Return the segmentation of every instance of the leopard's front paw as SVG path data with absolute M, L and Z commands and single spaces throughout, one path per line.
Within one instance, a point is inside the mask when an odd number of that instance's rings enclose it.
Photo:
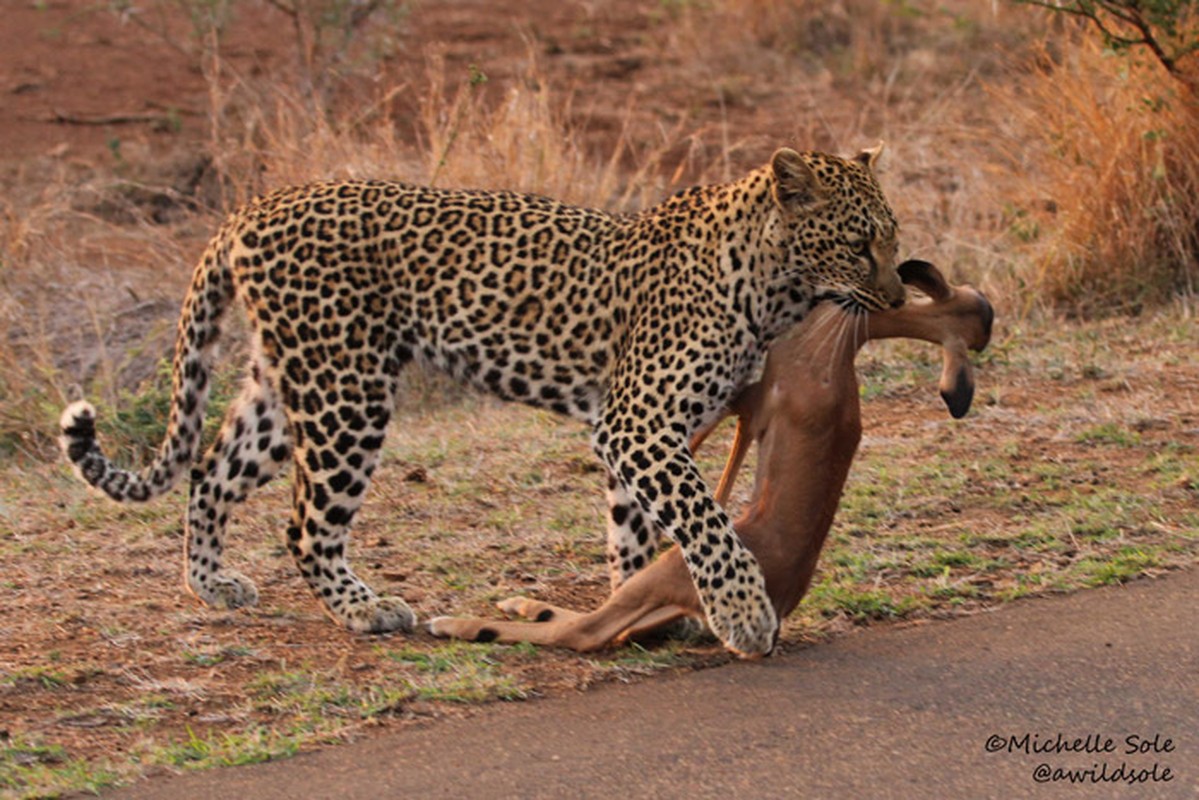
M 708 623 L 714 633 L 730 651 L 742 658 L 756 658 L 770 654 L 777 639 L 779 624 L 777 616 L 763 586 L 743 585 L 744 599 L 731 591 L 722 596 L 715 596 L 707 614 Z
M 772 652 L 778 633 L 778 621 L 772 608 L 767 605 L 765 613 L 756 614 L 750 619 L 734 621 L 723 634 L 717 633 L 727 649 L 743 659 L 754 659 L 768 655 Z
M 710 642 L 713 635 L 704 620 L 690 616 L 685 616 L 662 627 L 662 634 L 666 639 L 680 641 L 698 641 L 706 638 Z
M 346 610 L 342 618 L 345 625 L 351 631 L 361 633 L 383 633 L 395 631 L 410 632 L 415 628 L 416 616 L 408 604 L 400 597 L 373 597 L 359 601 Z

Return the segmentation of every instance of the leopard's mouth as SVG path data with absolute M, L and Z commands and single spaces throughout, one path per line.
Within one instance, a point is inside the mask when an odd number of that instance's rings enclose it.
M 834 303 L 847 313 L 860 314 L 882 311 L 902 305 L 904 299 L 900 299 L 897 303 L 891 303 L 881 297 L 871 293 L 855 289 L 847 292 L 831 290 L 818 294 L 815 299 L 817 303 L 827 301 Z

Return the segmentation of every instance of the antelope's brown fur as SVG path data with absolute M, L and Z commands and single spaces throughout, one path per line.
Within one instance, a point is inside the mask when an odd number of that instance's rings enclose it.
M 944 361 L 939 388 L 954 417 L 964 415 L 973 393 L 973 376 L 967 350 L 981 350 L 989 340 L 993 312 L 985 296 L 968 286 L 951 287 L 931 263 L 907 261 L 900 269 L 905 281 L 923 290 L 931 300 L 854 318 L 832 303 L 817 307 L 793 335 L 778 342 L 770 352 L 762 378 L 739 394 L 729 410 L 740 418 L 735 441 L 715 496 L 723 505 L 751 441 L 759 441 L 760 450 L 752 498 L 735 527 L 742 542 L 754 553 L 764 572 L 767 592 L 779 618 L 793 611 L 806 592 L 832 521 L 861 435 L 859 394 L 854 362 L 857 351 L 867 340 L 902 337 L 942 344 Z M 434 634 L 483 641 L 524 641 L 590 652 L 685 617 L 704 618 L 680 549 L 675 547 L 623 584 L 600 608 L 584 614 L 526 598 L 512 598 L 499 603 L 500 610 L 530 621 L 438 617 L 429 624 Z M 703 441 L 710 428 L 694 437 L 693 449 Z

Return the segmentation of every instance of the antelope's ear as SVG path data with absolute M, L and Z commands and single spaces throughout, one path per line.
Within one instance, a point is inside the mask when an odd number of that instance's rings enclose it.
M 884 149 L 884 144 L 881 140 L 874 148 L 864 149 L 852 159 L 857 162 L 872 172 L 877 161 Z
M 902 283 L 914 286 L 922 291 L 935 301 L 941 302 L 949 299 L 953 295 L 953 290 L 938 269 L 929 262 L 920 260 L 907 260 L 896 267 Z
M 773 188 L 775 199 L 779 206 L 792 211 L 811 210 L 825 202 L 827 198 L 827 191 L 813 170 L 800 154 L 788 148 L 781 148 L 774 153 L 771 160 L 771 168 L 776 181 Z

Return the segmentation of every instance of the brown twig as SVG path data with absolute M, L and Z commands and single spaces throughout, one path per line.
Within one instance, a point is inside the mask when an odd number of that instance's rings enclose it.
M 176 115 L 171 113 L 135 112 L 92 115 L 77 114 L 55 109 L 46 117 L 42 118 L 37 121 L 74 125 L 109 125 L 132 124 L 171 124 Z

